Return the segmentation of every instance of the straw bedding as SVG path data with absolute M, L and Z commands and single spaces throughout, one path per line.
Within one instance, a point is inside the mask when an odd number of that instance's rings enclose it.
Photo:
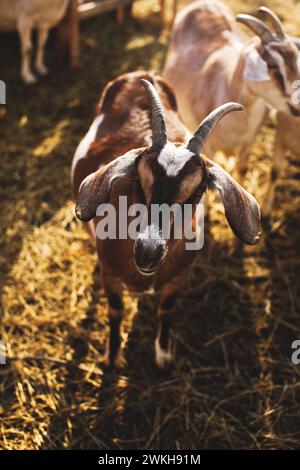
M 1 339 L 7 344 L 8 364 L 0 366 L 0 449 L 90 448 L 145 449 L 248 448 L 259 449 L 300 448 L 300 368 L 291 364 L 291 342 L 300 337 L 299 310 L 299 294 L 300 162 L 294 154 L 288 157 L 286 170 L 278 188 L 274 209 L 269 223 L 264 223 L 264 235 L 258 247 L 242 247 L 236 244 L 225 221 L 219 199 L 211 196 L 205 247 L 192 270 L 187 288 L 183 289 L 178 301 L 173 336 L 177 358 L 173 369 L 167 376 L 158 374 L 153 363 L 153 344 L 156 326 L 154 311 L 155 299 L 148 295 L 138 300 L 126 294 L 126 314 L 122 334 L 128 364 L 120 372 L 104 370 L 101 360 L 108 331 L 106 301 L 100 283 L 96 257 L 82 228 L 75 220 L 69 178 L 70 163 L 76 146 L 88 127 L 98 95 L 106 82 L 121 73 L 139 68 L 160 70 L 164 60 L 168 41 L 168 30 L 162 30 L 158 16 L 147 1 L 137 1 L 134 19 L 127 18 L 124 28 L 116 28 L 112 14 L 91 20 L 82 26 L 82 63 L 77 73 L 67 69 L 55 70 L 55 58 L 49 44 L 51 76 L 34 87 L 26 88 L 17 79 L 18 45 L 15 35 L 2 35 L 0 43 L 1 76 L 8 84 L 7 106 L 0 109 L 0 167 L 0 257 Z M 253 149 L 246 185 L 261 202 L 265 191 L 271 162 L 274 131 L 271 122 L 261 132 Z M 290 0 L 285 2 L 267 2 L 285 18 L 288 31 L 296 34 L 300 21 L 299 5 Z M 232 2 L 233 7 L 254 12 L 259 2 Z M 219 156 L 219 162 L 234 173 L 234 157 L 226 161 Z

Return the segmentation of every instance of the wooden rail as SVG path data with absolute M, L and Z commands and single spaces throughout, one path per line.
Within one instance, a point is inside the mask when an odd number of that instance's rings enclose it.
M 115 9 L 118 11 L 123 9 L 127 6 L 131 5 L 132 0 L 99 0 L 97 1 L 92 1 L 81 3 L 78 7 L 79 19 L 82 20 L 86 19 L 104 12 L 109 11 Z M 118 14 L 117 15 L 117 21 L 118 19 Z

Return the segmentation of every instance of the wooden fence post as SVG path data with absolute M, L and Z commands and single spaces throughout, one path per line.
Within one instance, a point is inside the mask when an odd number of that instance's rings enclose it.
M 72 67 L 77 67 L 79 62 L 79 25 L 78 4 L 77 0 L 69 0 L 69 3 L 65 15 L 61 21 L 58 25 L 56 29 L 55 46 L 55 51 L 57 63 L 61 65 L 67 61 Z

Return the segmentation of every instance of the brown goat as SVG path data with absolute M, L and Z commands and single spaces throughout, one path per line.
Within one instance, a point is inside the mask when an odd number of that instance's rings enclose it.
M 98 224 L 104 219 L 97 209 L 108 202 L 116 209 L 118 222 L 121 213 L 120 196 L 127 196 L 128 206 L 143 204 L 148 208 L 156 204 L 178 205 L 191 204 L 194 216 L 188 223 L 197 224 L 195 216 L 197 206 L 208 187 L 216 187 L 220 192 L 224 205 L 227 219 L 233 231 L 244 243 L 255 244 L 260 237 L 260 212 L 256 200 L 244 190 L 218 165 L 205 158 L 200 152 L 210 132 L 219 119 L 229 112 L 243 109 L 237 103 L 228 103 L 215 110 L 201 124 L 192 137 L 178 117 L 175 96 L 165 81 L 157 75 L 136 72 L 121 76 L 109 83 L 103 92 L 93 124 L 78 148 L 73 161 L 72 178 L 75 197 L 77 197 L 76 214 L 79 219 L 85 222 L 100 258 L 103 284 L 109 303 L 110 336 L 108 344 L 106 364 L 119 366 L 121 361 L 120 340 L 120 325 L 123 314 L 122 292 L 124 288 L 138 294 L 152 291 L 160 293 L 158 311 L 159 327 L 155 347 L 157 366 L 163 367 L 169 364 L 172 357 L 169 336 L 170 317 L 178 290 L 182 288 L 186 278 L 186 271 L 195 258 L 197 251 L 186 249 L 186 238 L 175 239 L 173 233 L 168 239 L 164 237 L 161 224 L 147 218 L 135 239 L 129 237 L 105 238 L 99 237 Z

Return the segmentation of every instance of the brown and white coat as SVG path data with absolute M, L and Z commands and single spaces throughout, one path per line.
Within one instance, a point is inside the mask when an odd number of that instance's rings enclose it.
M 171 361 L 171 347 L 169 337 L 169 321 L 177 293 L 185 282 L 185 273 L 198 252 L 186 250 L 186 239 L 164 239 L 160 226 L 155 226 L 148 220 L 145 229 L 139 233 L 136 239 L 101 239 L 96 236 L 95 227 L 100 219 L 95 215 L 100 204 L 110 202 L 116 209 L 118 218 L 119 196 L 127 196 L 128 205 L 142 203 L 149 207 L 153 204 L 191 203 L 194 210 L 208 187 L 216 187 L 221 194 L 227 219 L 233 231 L 245 243 L 256 244 L 260 235 L 260 212 L 256 200 L 239 186 L 223 169 L 199 153 L 215 124 L 228 113 L 243 109 L 237 103 L 228 103 L 214 111 L 201 123 L 194 136 L 190 135 L 178 116 L 175 97 L 169 85 L 159 76 L 142 72 L 137 72 L 123 75 L 109 83 L 102 94 L 95 119 L 75 153 L 72 170 L 72 179 L 74 194 L 77 199 L 76 216 L 85 223 L 100 258 L 103 284 L 109 302 L 110 332 L 106 360 L 109 365 L 119 365 L 121 359 L 119 326 L 123 315 L 122 290 L 126 288 L 133 293 L 141 294 L 152 290 L 160 294 L 158 309 L 159 329 L 155 345 L 157 364 L 162 368 Z

